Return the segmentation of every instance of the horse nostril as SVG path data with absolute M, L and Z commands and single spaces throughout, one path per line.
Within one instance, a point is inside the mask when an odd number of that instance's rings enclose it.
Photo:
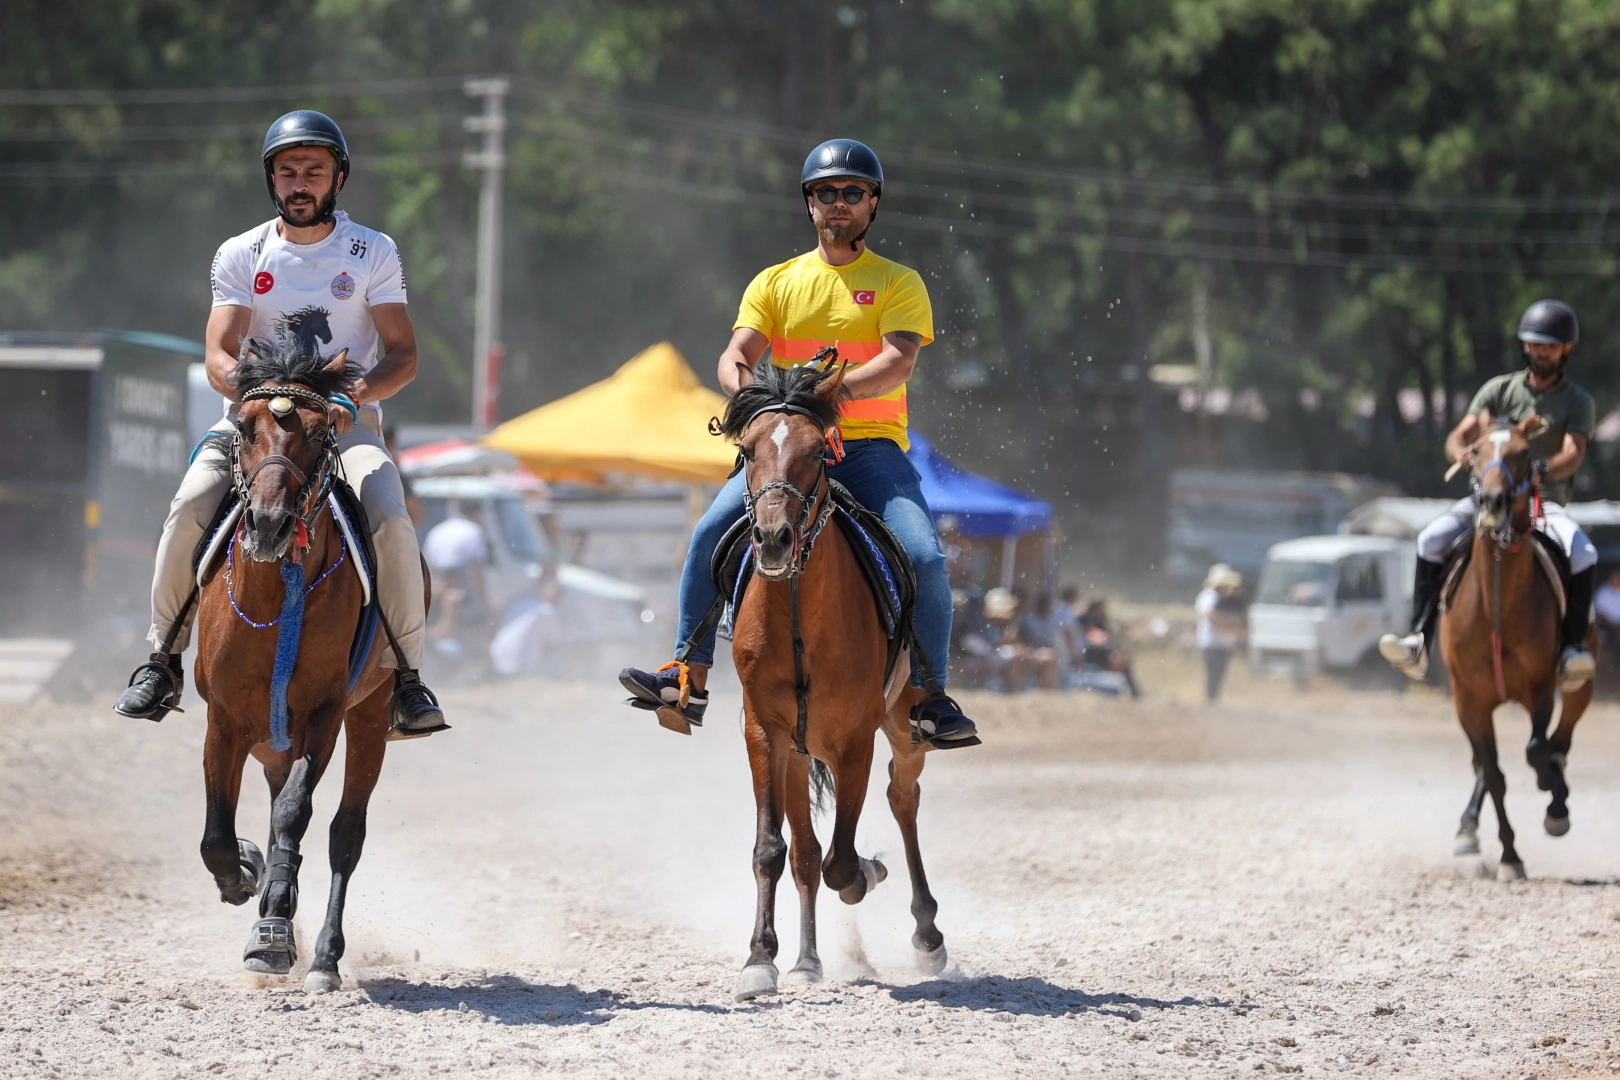
M 784 547 L 788 546 L 791 542 L 792 535 L 790 526 L 784 524 L 777 527 L 774 533 L 774 539 L 777 544 Z
M 765 536 L 764 531 L 760 526 L 756 525 L 752 531 L 754 544 L 757 546 L 765 544 Z

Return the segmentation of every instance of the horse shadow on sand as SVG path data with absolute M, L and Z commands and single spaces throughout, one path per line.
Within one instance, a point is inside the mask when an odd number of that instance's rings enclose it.
M 614 1014 L 644 1010 L 668 1010 L 697 1013 L 723 1013 L 728 1011 L 724 1006 L 638 999 L 623 993 L 604 989 L 586 990 L 576 986 L 535 983 L 512 975 L 498 975 L 474 985 L 454 986 L 389 977 L 360 979 L 359 986 L 376 1004 L 411 1013 L 458 1011 L 475 1012 L 506 1026 L 534 1025 L 567 1026 L 603 1024 L 613 1019 Z
M 908 1003 L 932 1001 L 942 1007 L 1052 1017 L 1074 1013 L 1091 1012 L 1140 1020 L 1142 1010 L 1187 1007 L 1206 1009 L 1236 1009 L 1241 1007 L 1231 1002 L 1186 996 L 1173 1000 L 1116 993 L 1089 993 L 1035 977 L 1014 978 L 1000 975 L 930 980 L 910 985 L 889 987 L 889 994 L 896 1001 Z

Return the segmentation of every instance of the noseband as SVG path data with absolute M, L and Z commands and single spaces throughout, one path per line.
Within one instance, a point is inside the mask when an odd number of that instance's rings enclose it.
M 311 525 L 316 514 L 330 493 L 335 478 L 336 452 L 336 433 L 329 423 L 323 441 L 321 457 L 313 476 L 308 475 L 293 461 L 282 455 L 266 455 L 244 474 L 241 464 L 242 435 L 239 429 L 232 440 L 231 459 L 233 486 L 239 498 L 246 504 L 250 496 L 250 488 L 257 475 L 269 465 L 278 465 L 290 471 L 301 485 L 297 496 L 299 531 L 303 546 L 308 546 Z M 294 385 L 265 385 L 248 391 L 242 395 L 242 401 L 280 398 L 301 400 L 325 411 L 332 404 L 328 398 L 305 387 Z M 295 539 L 294 559 L 298 557 L 296 549 L 300 546 Z

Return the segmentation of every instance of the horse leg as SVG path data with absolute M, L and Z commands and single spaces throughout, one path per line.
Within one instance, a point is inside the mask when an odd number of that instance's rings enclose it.
M 246 741 L 226 718 L 211 718 L 205 739 L 204 758 L 206 801 L 205 831 L 200 846 L 201 859 L 214 877 L 222 902 L 239 906 L 257 894 L 264 877 L 263 857 L 256 846 L 236 836 L 235 817 L 247 752 Z
M 277 753 L 270 750 L 268 743 L 260 743 L 251 750 L 252 755 L 262 766 L 272 806 L 287 782 L 292 762 L 290 755 L 283 753 Z M 273 824 L 268 834 L 266 849 L 274 846 Z
M 1476 769 L 1484 779 L 1486 790 L 1490 794 L 1498 823 L 1502 854 L 1496 873 L 1499 881 L 1523 880 L 1526 873 L 1514 846 L 1514 833 L 1507 816 L 1505 806 L 1506 780 L 1499 766 L 1497 746 L 1490 706 L 1477 704 L 1467 709 L 1469 716 L 1463 722 L 1472 746 Z M 1459 700 L 1459 713 L 1464 711 L 1465 705 Z
M 879 860 L 860 858 L 855 849 L 855 835 L 867 788 L 873 752 L 873 742 L 866 738 L 849 747 L 834 769 L 836 814 L 831 847 L 822 867 L 823 879 L 829 888 L 835 889 L 846 904 L 857 904 L 874 887 L 886 878 L 887 870 Z
M 329 761 L 335 745 L 335 723 L 342 718 L 340 714 L 311 716 L 304 753 L 291 764 L 286 783 L 272 804 L 271 846 L 265 889 L 261 897 L 260 914 L 244 950 L 244 966 L 251 972 L 286 976 L 297 961 L 292 919 L 297 909 L 297 878 L 301 856 L 298 849 L 312 814 L 313 791 Z M 320 712 L 333 713 L 341 706 L 331 705 Z
M 783 804 L 781 796 L 786 780 L 786 753 L 781 739 L 766 730 L 749 707 L 745 735 L 756 799 L 756 841 L 753 853 L 753 865 L 757 891 L 756 919 L 749 956 L 735 992 L 735 999 L 740 1002 L 777 992 L 777 969 L 774 962 L 779 947 L 774 924 L 776 889 L 786 861 L 787 846 L 782 837 Z
M 920 852 L 917 833 L 917 815 L 920 799 L 920 776 L 925 764 L 925 752 L 891 735 L 892 758 L 889 764 L 890 782 L 887 791 L 890 807 L 902 835 L 913 894 L 910 910 L 917 924 L 912 940 L 919 969 L 927 975 L 939 975 L 944 969 L 948 960 L 942 934 L 934 923 L 938 905 L 929 888 Z
M 1486 781 L 1483 767 L 1476 752 L 1474 760 L 1475 782 L 1473 790 L 1461 819 L 1455 840 L 1454 855 L 1458 856 L 1480 854 L 1480 847 L 1477 833 L 1479 817 L 1486 792 Z
M 784 801 L 786 816 L 791 828 L 790 862 L 800 901 L 800 955 L 793 968 L 785 976 L 786 983 L 813 984 L 822 982 L 823 972 L 817 949 L 816 930 L 816 904 L 822 852 L 814 831 L 809 788 L 810 758 L 795 753 L 788 756 L 785 779 Z
M 1553 687 L 1549 684 L 1536 694 L 1531 714 L 1532 734 L 1526 748 L 1526 761 L 1536 771 L 1538 788 L 1552 794 L 1544 822 L 1544 828 L 1549 835 L 1557 837 L 1567 833 L 1570 825 L 1567 804 L 1568 790 L 1564 775 L 1565 751 L 1558 749 L 1548 735 L 1554 704 Z
M 342 985 L 337 965 L 346 950 L 342 921 L 348 883 L 360 858 L 366 833 L 367 809 L 370 797 L 379 778 L 385 752 L 391 687 L 385 683 L 357 708 L 345 726 L 347 751 L 342 799 L 330 826 L 329 853 L 332 877 L 326 915 L 305 984 L 306 993 L 334 992 Z

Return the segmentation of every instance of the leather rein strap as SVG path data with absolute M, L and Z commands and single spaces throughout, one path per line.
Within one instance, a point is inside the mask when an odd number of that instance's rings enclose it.
M 321 459 L 312 478 L 294 462 L 282 455 L 266 455 L 244 474 L 241 465 L 242 436 L 239 430 L 232 440 L 231 461 L 233 485 L 244 504 L 249 498 L 251 484 L 259 473 L 268 466 L 275 465 L 288 469 L 299 482 L 298 502 L 299 506 L 298 517 L 306 537 L 311 533 L 313 519 L 330 494 L 336 471 L 336 432 L 329 424 L 324 435 Z M 299 400 L 324 412 L 331 404 L 330 399 L 304 386 L 271 384 L 254 388 L 242 394 L 242 401 L 282 397 Z

